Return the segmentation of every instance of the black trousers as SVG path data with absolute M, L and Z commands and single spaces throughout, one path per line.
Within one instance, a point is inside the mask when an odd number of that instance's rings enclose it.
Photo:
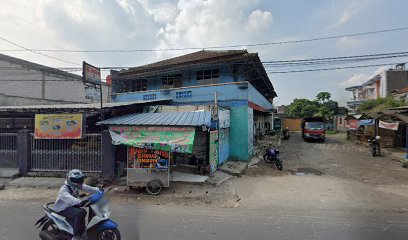
M 85 218 L 87 214 L 86 210 L 78 207 L 73 206 L 75 207 L 70 207 L 58 213 L 61 215 L 65 217 L 66 217 L 67 221 L 71 224 L 73 228 L 74 236 L 80 236 L 84 233 L 85 229 Z

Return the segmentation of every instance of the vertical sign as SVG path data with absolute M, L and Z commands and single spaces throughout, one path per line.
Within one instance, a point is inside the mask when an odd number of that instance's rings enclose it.
M 209 159 L 210 169 L 211 173 L 216 171 L 217 170 L 218 162 L 218 130 L 215 130 L 210 132 L 209 147 Z

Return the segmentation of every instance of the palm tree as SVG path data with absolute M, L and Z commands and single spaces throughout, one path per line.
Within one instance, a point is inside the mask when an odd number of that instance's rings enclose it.
M 317 94 L 316 99 L 318 101 L 322 103 L 322 104 L 326 101 L 327 101 L 331 98 L 331 94 L 328 92 L 321 92 Z

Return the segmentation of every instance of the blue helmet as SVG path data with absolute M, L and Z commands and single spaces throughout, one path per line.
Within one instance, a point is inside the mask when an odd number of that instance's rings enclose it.
M 72 169 L 67 175 L 67 180 L 69 185 L 80 186 L 84 183 L 85 176 L 81 171 L 77 169 Z

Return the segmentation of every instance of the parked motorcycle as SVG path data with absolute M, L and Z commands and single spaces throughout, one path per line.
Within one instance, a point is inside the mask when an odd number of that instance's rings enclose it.
M 284 128 L 286 129 L 282 130 L 283 140 L 289 140 L 290 136 L 289 129 L 288 128 Z
M 104 196 L 104 191 L 100 191 L 89 196 L 85 205 L 84 208 L 89 208 L 88 213 L 88 223 L 86 227 L 87 236 L 89 240 L 120 240 L 121 238 L 117 223 L 109 219 L 111 211 L 108 201 Z M 72 240 L 73 228 L 63 216 L 59 215 L 59 213 L 54 211 L 52 207 L 54 204 L 53 202 L 44 205 L 43 208 L 46 215 L 37 221 L 35 224 L 38 228 L 42 228 L 39 234 L 40 240 Z
M 370 151 L 373 157 L 374 156 L 380 156 L 381 154 L 380 148 L 380 144 L 379 142 L 381 138 L 380 136 L 376 136 L 375 138 L 370 140 L 370 139 L 368 140 L 369 144 Z
M 264 160 L 268 163 L 275 164 L 278 170 L 282 171 L 283 167 L 282 161 L 278 158 L 279 154 L 279 150 L 271 147 L 265 148 L 266 152 L 263 157 Z

